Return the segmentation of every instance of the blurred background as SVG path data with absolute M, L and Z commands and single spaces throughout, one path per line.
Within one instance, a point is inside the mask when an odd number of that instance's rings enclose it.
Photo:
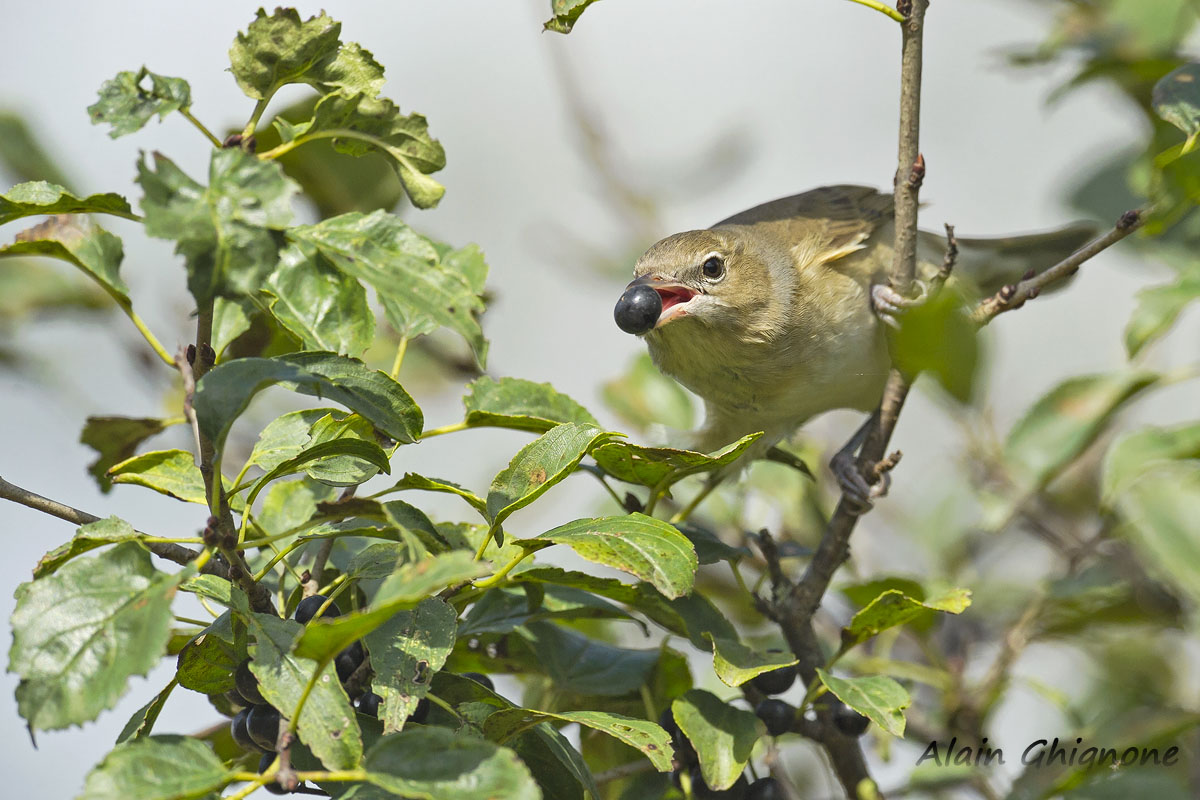
M 342 24 L 342 40 L 361 42 L 387 69 L 386 95 L 425 116 L 447 152 L 446 196 L 435 210 L 402 212 L 417 230 L 458 246 L 475 241 L 490 263 L 489 374 L 551 382 L 617 430 L 636 430 L 649 443 L 671 435 L 651 422 L 685 422 L 686 411 L 658 420 L 613 406 L 620 388 L 603 388 L 629 372 L 645 348 L 613 325 L 612 308 L 642 248 L 672 232 L 704 226 L 758 203 L 831 182 L 888 186 L 895 167 L 899 41 L 893 23 L 865 8 L 836 0 L 607 0 L 590 8 L 569 38 L 540 31 L 549 3 L 464 0 L 455 3 L 359 2 L 325 7 Z M 1137 57 L 1179 48 L 1195 17 L 1188 1 L 1070 3 L 979 0 L 933 5 L 927 22 L 922 148 L 927 160 L 922 227 L 933 230 L 950 221 L 962 236 L 1027 232 L 1091 218 L 1106 228 L 1129 203 L 1122 181 L 1100 167 L 1144 150 L 1154 130 L 1129 91 L 1104 78 L 1059 91 L 1092 62 L 1086 49 L 1056 49 L 1085 40 L 1078 20 L 1133 25 Z M 1168 281 L 1173 269 L 1145 248 L 1126 242 L 1087 264 L 1070 288 L 999 319 L 985 333 L 985 365 L 974 408 L 955 407 L 935 388 L 921 384 L 903 414 L 894 444 L 905 452 L 890 497 L 862 522 L 852 544 L 854 576 L 902 573 L 976 588 L 977 609 L 1002 621 L 1022 608 L 1026 589 L 1049 569 L 1046 538 L 1017 527 L 973 544 L 951 571 L 942 558 L 990 513 L 979 479 L 1003 435 L 1033 402 L 1066 377 L 1125 365 L 1124 327 L 1143 288 Z M 194 114 L 216 132 L 242 126 L 251 106 L 227 72 L 229 43 L 254 15 L 254 3 L 170 4 L 126 1 L 46 8 L 10 3 L 0 38 L 0 137 L 21 142 L 19 123 L 48 158 L 8 153 L 0 184 L 46 177 L 82 194 L 115 190 L 136 205 L 135 164 L 139 151 L 163 151 L 195 178 L 204 176 L 210 148 L 179 114 L 115 142 L 86 113 L 103 79 L 141 66 L 191 82 Z M 78 441 L 88 415 L 170 416 L 180 404 L 164 370 L 144 363 L 144 343 L 67 265 L 49 263 L 36 282 L 0 261 L 0 474 L 15 483 L 101 516 L 114 514 L 161 535 L 194 535 L 207 511 L 122 485 L 103 495 L 86 470 L 95 453 Z M 1036 642 L 1019 655 L 1016 672 L 1030 678 L 1011 690 L 989 724 L 990 739 L 1018 751 L 1031 741 L 1083 730 L 1071 711 L 1115 675 L 1146 682 L 1143 705 L 1196 709 L 1200 701 L 1197 641 L 1175 617 L 1095 636 L 1099 647 L 1142 653 L 1141 665 L 1116 664 L 1057 638 Z M 134 680 L 123 703 L 82 729 L 42 734 L 34 750 L 15 708 L 13 675 L 0 677 L 0 768 L 11 796 L 72 797 L 132 713 L 168 680 L 165 672 Z M 172 352 L 193 335 L 183 271 L 168 242 L 146 239 L 132 222 L 104 221 L 125 243 L 123 274 L 141 315 Z M 480 492 L 527 437 L 511 431 L 477 430 L 403 449 L 400 469 L 450 477 Z M 770 525 L 805 543 L 804 509 L 781 493 L 828 507 L 828 498 L 769 470 L 712 505 L 710 518 L 734 530 Z M 15 589 L 43 553 L 70 535 L 68 523 L 1 503 L 0 615 L 7 621 Z M 429 428 L 461 420 L 462 359 L 455 340 L 436 338 L 407 363 L 402 381 L 423 408 Z M 516 535 L 529 535 L 599 509 L 605 499 L 596 484 L 577 477 L 512 522 Z M 1143 397 L 1124 413 L 1120 426 L 1168 425 L 1197 416 L 1197 382 L 1182 381 Z M 1144 367 L 1167 370 L 1196 360 L 1200 318 L 1193 309 L 1139 360 Z M 812 464 L 822 463 L 859 423 L 857 415 L 837 412 L 812 422 L 799 446 Z M 203 696 L 180 690 L 167 705 L 157 730 L 186 732 L 218 719 Z M 921 748 L 900 741 L 872 765 L 884 790 L 903 784 Z M 282 397 L 268 393 L 242 424 L 248 432 L 280 412 Z M 822 786 L 818 758 L 800 747 L 793 769 Z M 449 520 L 462 514 L 455 499 L 430 496 L 424 508 Z M 1012 760 L 992 776 L 1002 793 L 1021 769 Z M 189 447 L 187 430 L 164 433 L 164 446 Z M 362 191 L 389 193 L 367 170 Z M 50 308 L 49 293 L 73 300 L 70 308 Z M 277 99 L 279 109 L 305 96 L 297 90 Z M 0 230 L 6 243 L 23 225 Z M 300 3 L 304 17 L 322 7 Z

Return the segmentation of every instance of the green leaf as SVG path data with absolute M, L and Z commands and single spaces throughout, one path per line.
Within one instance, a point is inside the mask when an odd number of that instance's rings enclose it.
M 100 712 L 113 706 L 125 691 L 130 675 L 146 675 L 164 654 L 170 634 L 171 601 L 184 574 L 167 575 L 154 569 L 150 554 L 139 545 L 128 541 L 91 558 L 72 560 L 54 573 L 16 588 L 16 608 L 12 616 L 13 641 L 7 669 L 21 676 L 16 692 L 19 711 L 31 730 L 56 730 L 95 719 Z
M 352 612 L 331 620 L 324 619 L 314 620 L 307 625 L 296 644 L 295 653 L 301 657 L 319 659 L 335 654 L 353 642 L 377 629 L 398 611 L 415 606 L 445 587 L 468 581 L 487 573 L 487 566 L 474 560 L 471 553 L 462 549 L 425 558 L 419 562 L 405 564 L 383 581 L 369 607 L 363 611 Z
M 794 664 L 798 661 L 790 651 L 780 648 L 762 651 L 749 646 L 737 639 L 715 637 L 709 632 L 704 636 L 711 641 L 713 646 L 713 664 L 716 675 L 725 684 L 732 687 L 740 686 L 760 674 Z
M 390 473 L 390 465 L 386 453 L 375 443 L 356 438 L 348 437 L 313 444 L 291 459 L 281 463 L 260 478 L 247 496 L 246 503 L 252 505 L 259 494 L 269 483 L 280 477 L 298 472 L 310 467 L 313 463 L 333 458 L 348 457 L 356 461 L 368 462 L 386 473 Z M 356 481 L 340 485 L 357 485 Z
M 603 397 L 606 404 L 624 421 L 640 431 L 646 431 L 651 425 L 658 424 L 678 430 L 691 430 L 696 422 L 692 397 L 676 382 L 659 371 L 653 364 L 648 354 L 643 353 L 638 355 L 625 375 L 603 385 Z
M 571 422 L 599 427 L 599 423 L 585 408 L 569 397 L 556 391 L 549 383 L 540 383 L 514 378 L 495 379 L 484 375 L 471 383 L 463 400 L 466 413 L 465 421 L 470 427 L 488 426 L 509 428 L 544 433 L 561 423 Z
M 254 301 L 244 297 L 234 298 L 217 297 L 214 302 L 214 310 L 213 329 L 211 343 L 218 361 L 222 361 L 227 348 L 250 329 L 258 314 L 258 309 Z
M 207 695 L 219 694 L 234 688 L 234 673 L 242 659 L 238 656 L 233 643 L 233 636 L 227 617 L 220 618 L 208 629 L 191 640 L 177 656 L 177 676 L 180 686 Z M 220 619 L 225 619 L 224 631 L 217 630 Z
M 341 487 L 359 485 L 380 472 L 390 474 L 391 470 L 387 452 L 378 445 L 374 426 L 361 415 L 331 412 L 315 422 L 310 432 L 311 448 L 340 442 L 344 452 L 326 455 L 309 463 L 305 471 L 310 477 L 323 483 Z
M 396 795 L 422 800 L 439 800 L 444 797 L 459 800 L 541 800 L 542 796 L 528 769 L 511 750 L 469 735 L 459 735 L 445 727 L 419 726 L 382 738 L 367 754 L 364 763 L 368 782 Z
M 896 366 L 907 375 L 914 376 L 922 372 L 930 374 L 949 395 L 961 403 L 971 403 L 978 371 L 979 357 L 978 328 L 971 320 L 960 295 L 956 291 L 944 290 L 938 292 L 921 304 L 905 312 L 902 324 L 892 337 L 890 349 Z
M 691 593 L 698 561 L 693 545 L 670 524 L 635 512 L 629 515 L 577 520 L 554 529 L 533 539 L 520 540 L 520 546 L 564 544 L 570 547 L 582 558 L 627 572 L 651 583 L 668 598 L 676 598 Z
M 80 527 L 70 541 L 59 546 L 42 557 L 36 566 L 33 573 L 35 579 L 52 574 L 64 564 L 79 555 L 102 546 L 140 539 L 140 535 L 126 522 L 113 516 Z
M 139 444 L 164 430 L 170 424 L 167 420 L 152 418 L 105 417 L 89 416 L 80 436 L 80 442 L 97 451 L 98 456 L 87 468 L 96 480 L 102 491 L 106 493 L 111 490 L 112 483 L 107 474 L 109 468 L 133 456 Z
M 1155 112 L 1163 119 L 1179 128 L 1189 137 L 1200 135 L 1200 63 L 1192 62 L 1174 70 L 1158 81 L 1153 88 L 1152 103 Z
M 1050 482 L 1065 465 L 1073 460 L 1102 433 L 1117 412 L 1141 392 L 1158 381 L 1158 375 L 1142 371 L 1122 371 L 1070 378 L 1057 386 L 1037 402 L 1016 424 L 1010 432 L 1005 443 L 1005 455 L 1015 482 L 1022 491 L 1035 491 Z
M 907 691 L 894 680 L 885 676 L 876 676 L 848 679 L 837 678 L 819 667 L 817 673 L 822 683 L 839 699 L 848 706 L 869 718 L 885 730 L 895 736 L 903 736 L 905 725 L 903 710 L 911 704 L 911 699 Z
M 570 33 L 579 18 L 587 7 L 598 0 L 551 0 L 551 9 L 553 16 L 550 20 L 546 21 L 543 26 L 544 30 L 565 34 Z
M 485 306 L 468 276 L 453 268 L 455 261 L 441 256 L 432 242 L 416 233 L 396 216 L 377 211 L 366 215 L 354 211 L 310 226 L 297 226 L 288 231 L 289 238 L 315 247 L 323 257 L 344 273 L 365 282 L 376 290 L 389 323 L 402 335 L 415 337 L 445 326 L 459 334 L 470 346 L 480 367 L 486 363 L 487 343 L 477 318 Z
M 1105 456 L 1102 481 L 1103 497 L 1111 500 L 1115 495 L 1150 469 L 1164 462 L 1186 459 L 1200 459 L 1200 423 L 1192 423 L 1169 428 L 1149 427 L 1124 435 L 1111 446 Z
M 752 712 L 736 708 L 709 692 L 693 688 L 671 704 L 672 714 L 677 724 L 696 749 L 704 781 L 714 790 L 724 790 L 732 786 L 742 774 L 751 756 L 754 745 L 765 732 L 762 724 Z
M 528 505 L 575 470 L 582 459 L 594 446 L 609 439 L 613 435 L 588 424 L 561 423 L 522 448 L 504 469 L 493 480 L 487 498 L 487 512 L 495 528 L 515 511 Z
M 313 423 L 335 410 L 327 408 L 316 408 L 285 413 L 272 421 L 261 431 L 248 460 L 246 464 L 259 466 L 266 471 L 272 470 L 280 464 L 295 457 L 308 445 L 311 439 L 310 433 Z
M 365 290 L 356 279 L 338 271 L 317 255 L 313 248 L 294 244 L 282 252 L 276 269 L 268 275 L 263 291 L 268 295 L 270 311 L 277 321 L 299 339 L 304 349 L 329 351 L 358 356 L 372 344 L 375 329 L 374 316 L 369 306 Z
M 375 677 L 371 689 L 382 697 L 379 718 L 386 734 L 402 729 L 405 721 L 428 691 L 431 676 L 443 667 L 455 643 L 457 612 L 440 599 L 432 597 L 423 600 L 413 609 L 399 612 L 388 619 L 378 628 L 367 635 L 365 639 Z
M 1145 560 L 1156 567 L 1158 572 L 1167 576 L 1194 601 L 1200 600 L 1200 540 L 1196 535 L 1196 520 L 1200 518 L 1200 460 L 1163 462 L 1147 470 L 1117 496 L 1117 508 L 1131 524 L 1125 533 Z
M 197 383 L 194 406 L 201 430 L 220 451 L 231 426 L 257 392 L 273 384 L 280 384 L 293 391 L 339 402 L 360 414 L 397 442 L 411 443 L 420 435 L 423 425 L 422 413 L 407 392 L 384 372 L 370 369 L 359 360 L 324 352 L 306 352 L 268 358 L 242 358 L 218 365 Z
M 315 683 L 300 714 L 298 729 L 299 737 L 327 769 L 351 769 L 358 766 L 362 753 L 361 734 L 348 698 L 337 677 L 331 659 Z M 265 699 L 287 718 L 293 713 L 318 665 L 315 661 L 290 652 L 302 626 L 292 620 L 284 620 L 272 615 L 257 613 L 250 615 L 249 627 L 258 644 L 250 665 Z
M 601 795 L 594 778 L 581 754 L 563 735 L 548 724 L 541 724 L 521 736 L 513 744 L 513 748 L 532 773 L 543 793 L 543 797 L 551 797 L 557 800 L 585 800 L 584 791 L 593 800 L 598 800 Z
M 763 433 L 752 433 L 708 455 L 691 451 L 662 447 L 646 447 L 625 442 L 608 443 L 596 449 L 593 456 L 600 467 L 619 480 L 651 487 L 657 486 L 666 480 L 668 485 L 690 475 L 715 469 L 733 463 Z
M 569 723 L 577 723 L 610 736 L 643 753 L 660 772 L 671 771 L 672 748 L 669 734 L 655 723 L 618 714 L 600 711 L 551 712 L 520 708 L 500 710 L 490 715 L 484 725 L 484 734 L 487 738 L 503 743 L 520 733 L 545 721 L 554 720 Z
M 208 744 L 193 738 L 182 736 L 152 736 L 118 745 L 88 774 L 81 800 L 175 800 L 179 798 L 212 798 L 232 778 Z
M 1142 289 L 1135 296 L 1137 304 L 1125 330 L 1125 345 L 1129 357 L 1133 358 L 1148 344 L 1164 336 L 1172 327 L 1185 307 L 1200 298 L 1200 268 L 1190 273 L 1182 275 L 1176 283 Z
M 959 614 L 970 605 L 970 590 L 957 588 L 938 597 L 923 601 L 912 598 L 897 590 L 888 590 L 883 592 L 857 613 L 842 631 L 842 651 L 847 650 L 889 628 L 899 626 L 925 616 L 930 610 Z
M 292 221 L 292 200 L 299 187 L 284 175 L 279 166 L 234 148 L 213 150 L 206 188 L 187 176 L 169 158 L 154 152 L 152 168 L 143 158 L 138 164 L 138 181 L 144 189 L 142 204 L 146 234 L 176 241 L 175 252 L 185 257 L 189 290 L 201 307 L 217 295 L 250 295 L 258 291 L 277 264 L 279 244 L 276 232 L 288 227 Z
M 149 736 L 167 700 L 177 684 L 177 680 L 172 680 L 168 685 L 145 705 L 136 711 L 127 722 L 117 738 L 115 744 L 119 745 L 129 741 L 142 740 Z
M 294 8 L 277 8 L 271 15 L 259 8 L 254 20 L 244 33 L 239 32 L 229 52 L 233 75 L 246 95 L 257 100 L 269 99 L 280 87 L 292 83 L 307 83 L 322 91 L 349 86 L 374 86 L 376 91 L 383 83 L 382 70 L 367 53 L 356 47 L 358 58 L 354 59 L 352 54 L 338 64 L 341 24 L 324 14 L 303 20 Z M 329 77 L 334 77 L 334 84 L 325 83 Z M 373 74 L 363 74 L 365 69 Z
M 603 696 L 618 696 L 635 691 L 644 684 L 658 659 L 658 650 L 635 650 L 617 647 L 594 639 L 549 622 L 532 622 L 518 630 L 537 660 L 537 667 L 553 680 L 555 688 L 561 691 Z
M 294 125 L 277 125 L 282 141 L 306 141 L 312 138 L 332 138 L 334 150 L 357 157 L 377 152 L 388 160 L 413 204 L 420 209 L 436 206 L 445 192 L 445 187 L 428 175 L 445 167 L 445 153 L 440 143 L 429 135 L 426 117 L 417 113 L 403 115 L 395 103 L 386 98 L 338 92 L 325 95 L 317 102 L 311 120 Z
M 187 110 L 191 103 L 189 83 L 184 79 L 162 76 L 149 71 L 144 66 L 137 72 L 124 71 L 102 84 L 97 102 L 87 108 L 93 124 L 105 123 L 110 126 L 109 136 L 114 139 L 141 130 L 156 113 L 160 121 L 174 111 Z M 147 78 L 150 82 L 149 86 L 144 85 Z
M 486 501 L 455 483 L 437 478 L 431 478 L 407 472 L 398 482 L 383 493 L 406 490 L 421 490 L 453 494 L 463 498 L 469 504 L 486 517 Z
M 9 109 L 0 112 L 0 163 L 11 178 L 21 181 L 43 180 L 53 184 L 65 185 L 71 182 L 60 165 L 58 159 L 46 151 L 47 137 L 40 131 L 36 133 L 27 116 Z
M 202 474 L 196 465 L 194 454 L 176 449 L 163 451 L 154 451 L 135 456 L 111 467 L 108 474 L 113 483 L 145 486 L 165 495 L 187 502 L 207 505 L 207 498 Z
M 120 239 L 84 218 L 55 216 L 36 226 L 20 232 L 13 243 L 0 248 L 0 257 L 25 256 L 44 256 L 58 259 L 74 265 L 94 280 L 123 308 L 128 309 L 131 305 L 128 295 L 128 289 L 118 273 L 123 256 L 123 247 Z
M 15 185 L 6 194 L 0 194 L 0 224 L 5 224 L 20 218 L 33 215 L 46 215 L 106 213 L 133 219 L 133 212 L 126 200 L 120 195 L 113 193 L 96 194 L 81 198 L 72 194 L 62 186 L 44 181 L 34 181 Z

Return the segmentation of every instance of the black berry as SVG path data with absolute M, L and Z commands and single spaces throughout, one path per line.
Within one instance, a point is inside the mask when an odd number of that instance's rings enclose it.
M 716 790 L 709 787 L 704 780 L 699 765 L 691 768 L 691 797 L 695 800 L 746 800 L 749 784 L 744 774 L 735 782 L 730 788 L 723 790 Z
M 751 682 L 755 689 L 766 695 L 774 695 L 782 693 L 793 685 L 796 675 L 795 666 L 786 666 L 757 675 Z
M 794 723 L 796 712 L 796 708 L 784 701 L 773 699 L 767 699 L 758 704 L 754 713 L 763 721 L 769 734 L 773 736 L 779 736 L 789 731 Z
M 365 652 L 360 641 L 356 641 L 341 651 L 335 658 L 334 664 L 339 679 L 342 683 L 346 682 L 362 663 L 365 658 Z
M 660 715 L 658 722 L 661 727 L 673 738 L 680 735 L 681 731 L 673 715 L 672 709 L 668 707 Z
M 250 712 L 250 708 L 244 708 L 233 717 L 230 723 L 230 730 L 232 738 L 236 745 L 245 750 L 252 751 L 262 750 L 253 740 L 250 736 L 248 730 L 247 719 Z
M 295 614 L 296 621 L 305 624 L 311 620 L 328 598 L 320 594 L 307 597 L 301 600 L 296 609 Z M 321 616 L 325 618 L 332 618 L 341 616 L 341 611 L 336 602 L 332 602 Z
M 279 733 L 280 713 L 270 705 L 257 705 L 249 709 L 246 723 L 249 736 L 258 747 L 265 751 L 274 752 Z
M 248 704 L 237 689 L 232 689 L 222 694 L 224 698 L 235 710 L 239 710 L 248 706 Z
M 781 786 L 774 778 L 768 777 L 764 777 L 750 784 L 745 800 L 784 800 L 785 796 Z
M 842 734 L 852 738 L 861 736 L 869 729 L 870 719 L 842 703 L 838 703 L 833 709 L 832 716 L 835 725 Z
M 620 330 L 632 334 L 643 334 L 653 329 L 662 312 L 662 300 L 657 291 L 645 284 L 637 284 L 629 288 L 619 299 L 614 309 L 614 318 Z
M 290 793 L 285 789 L 275 780 L 270 780 L 262 786 L 266 791 L 272 794 L 279 795 Z M 257 770 L 259 774 L 265 772 L 273 762 L 277 756 L 273 753 L 265 753 L 260 759 Z
M 477 672 L 469 672 L 465 673 L 461 673 L 461 677 L 470 679 L 484 686 L 490 690 L 494 691 L 494 683 L 488 676 Z
M 240 663 L 234 673 L 236 691 L 243 699 L 242 705 L 251 706 L 267 703 L 260 691 L 257 678 L 249 669 L 250 659 L 248 658 Z
M 358 699 L 358 712 L 377 719 L 382 697 L 372 692 L 368 692 Z
M 426 698 L 422 698 L 418 703 L 416 707 L 408 719 L 409 722 L 420 724 L 424 724 L 428 716 L 430 709 L 430 701 Z
M 672 709 L 669 707 L 660 714 L 659 724 L 671 737 L 675 753 L 675 762 L 680 765 L 693 765 L 698 763 L 698 756 L 691 742 L 683 733 L 673 716 Z

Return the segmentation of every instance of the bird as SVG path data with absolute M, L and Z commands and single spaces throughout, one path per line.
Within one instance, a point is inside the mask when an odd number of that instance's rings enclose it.
M 613 310 L 619 327 L 644 339 L 654 365 L 703 400 L 706 413 L 702 426 L 686 438 L 689 449 L 710 453 L 751 433 L 763 433 L 738 461 L 742 465 L 772 452 L 808 420 L 833 409 L 875 410 L 891 366 L 887 334 L 922 297 L 905 297 L 888 284 L 894 244 L 894 197 L 867 186 L 833 185 L 765 203 L 729 217 L 708 228 L 672 234 L 652 245 L 635 263 L 634 276 Z M 1094 226 L 1078 223 L 1046 233 L 996 238 L 957 238 L 959 253 L 951 280 L 964 293 L 990 294 L 1033 268 L 1053 264 L 1076 250 L 1096 234 Z M 853 464 L 853 446 L 831 464 L 839 485 L 853 501 L 868 506 L 881 487 L 868 485 Z M 947 243 L 942 235 L 921 231 L 918 240 L 917 286 L 924 287 L 942 266 Z

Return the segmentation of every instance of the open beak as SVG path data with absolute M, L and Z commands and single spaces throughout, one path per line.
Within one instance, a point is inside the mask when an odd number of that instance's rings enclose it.
M 654 326 L 655 330 L 674 320 L 687 315 L 686 304 L 699 293 L 694 290 L 675 282 L 664 279 L 660 276 L 646 275 L 636 279 L 626 286 L 626 290 L 638 285 L 646 285 L 657 291 L 662 303 L 662 310 Z

